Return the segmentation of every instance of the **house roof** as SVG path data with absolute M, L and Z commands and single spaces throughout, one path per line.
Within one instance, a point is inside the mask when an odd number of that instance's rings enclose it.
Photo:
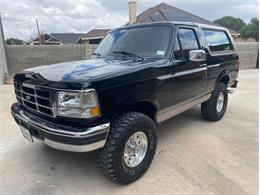
M 65 44 L 71 44 L 76 43 L 79 38 L 80 37 L 85 34 L 77 33 L 55 33 L 47 34 L 48 33 L 44 34 L 46 42 L 47 41 L 55 41 L 53 40 L 63 42 Z M 36 38 L 31 41 L 39 41 L 39 37 Z
M 76 42 L 79 38 L 80 37 L 85 34 L 79 33 L 52 33 L 50 34 L 53 38 L 54 37 L 63 42 L 66 44 L 71 44 L 76 43 Z
M 49 35 L 51 34 L 44 34 L 45 41 L 46 40 L 48 40 L 53 37 Z M 39 41 L 40 38 L 38 37 L 36 38 L 35 38 L 30 42 L 35 41 Z
M 145 23 L 153 22 L 168 21 L 172 21 L 191 22 L 205 24 L 209 25 L 220 26 L 219 24 L 210 21 L 206 19 L 188 12 L 165 3 L 162 3 L 158 5 L 150 8 L 146 10 L 139 15 L 138 15 L 134 24 Z M 231 29 L 229 29 L 230 33 L 233 35 L 239 35 L 239 33 Z
M 89 39 L 97 37 L 102 37 L 102 38 L 106 35 L 109 30 L 110 32 L 110 29 L 93 29 L 91 30 L 87 33 L 81 36 L 82 39 Z
M 156 22 L 165 21 L 173 21 L 192 22 L 206 24 L 211 25 L 220 26 L 219 25 L 203 18 L 195 15 L 173 6 L 165 3 L 162 3 L 154 7 L 152 7 L 143 12 L 139 15 L 137 17 L 135 24 L 142 23 Z

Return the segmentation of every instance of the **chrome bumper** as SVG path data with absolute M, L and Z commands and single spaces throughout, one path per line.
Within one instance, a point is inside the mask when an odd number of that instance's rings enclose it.
M 96 150 L 105 146 L 106 140 L 99 141 L 91 144 L 81 145 L 76 145 L 66 144 L 49 140 L 50 139 L 45 139 L 44 138 L 43 143 L 55 149 L 60 150 L 74 152 L 87 152 Z
M 18 124 L 24 126 L 29 129 L 33 137 L 41 141 L 47 145 L 53 148 L 66 151 L 77 152 L 86 152 L 95 150 L 101 148 L 105 145 L 108 132 L 110 128 L 110 123 L 107 123 L 92 127 L 86 128 L 82 131 L 70 131 L 63 129 L 48 121 L 41 120 L 41 121 L 35 119 L 31 114 L 26 111 L 18 108 L 20 106 L 13 104 L 11 114 L 15 119 Z

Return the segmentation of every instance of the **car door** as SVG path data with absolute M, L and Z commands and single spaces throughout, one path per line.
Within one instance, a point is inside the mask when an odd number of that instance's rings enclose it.
M 207 78 L 207 66 L 205 61 L 191 61 L 189 58 L 189 52 L 192 50 L 202 50 L 195 27 L 183 26 L 179 26 L 176 30 L 174 41 L 173 56 L 172 65 L 173 63 L 172 93 L 173 105 L 199 96 L 206 92 Z

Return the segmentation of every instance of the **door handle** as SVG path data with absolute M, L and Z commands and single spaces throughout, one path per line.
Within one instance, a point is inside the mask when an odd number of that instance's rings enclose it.
M 208 65 L 205 63 L 203 64 L 201 64 L 200 67 L 204 67 Z

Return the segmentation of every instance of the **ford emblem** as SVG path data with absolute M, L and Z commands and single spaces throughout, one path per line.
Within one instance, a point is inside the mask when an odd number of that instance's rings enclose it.
M 27 95 L 24 97 L 28 100 L 30 100 L 32 98 L 28 95 Z

